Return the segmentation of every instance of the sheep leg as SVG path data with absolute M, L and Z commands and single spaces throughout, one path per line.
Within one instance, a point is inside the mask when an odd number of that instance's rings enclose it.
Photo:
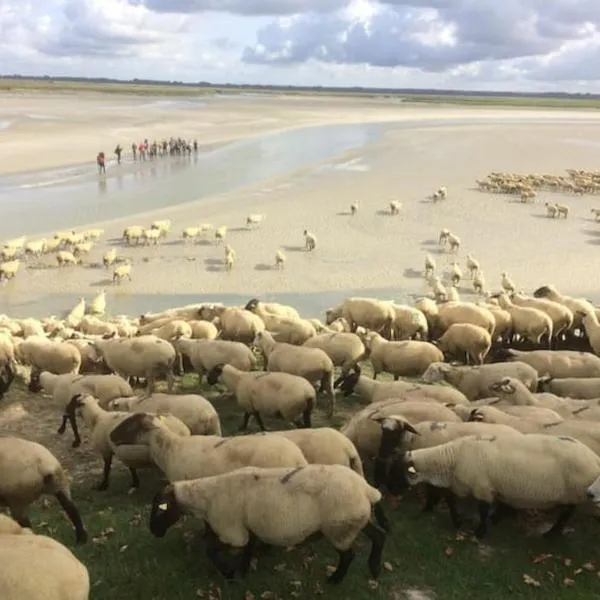
M 102 459 L 104 460 L 103 473 L 103 477 L 99 484 L 94 488 L 99 491 L 104 491 L 108 489 L 109 483 L 109 478 L 112 464 L 112 460 L 113 456 L 111 453 L 107 458 L 106 456 Z
M 455 529 L 460 529 L 461 523 L 461 519 L 457 509 L 456 502 L 456 498 L 453 493 L 448 491 L 445 496 L 445 500 L 449 510 L 451 521 Z
M 327 578 L 327 582 L 331 584 L 338 584 L 342 582 L 347 574 L 350 566 L 355 557 L 355 552 L 353 548 L 350 548 L 346 550 L 338 550 L 339 558 L 338 566 L 333 574 Z
M 54 495 L 62 508 L 72 523 L 75 529 L 77 543 L 84 543 L 87 541 L 88 535 L 83 524 L 80 514 L 73 502 L 64 492 L 60 491 Z
M 303 411 L 302 416 L 303 420 L 302 423 L 302 427 L 305 428 L 310 429 L 311 427 L 311 416 L 313 408 L 313 407 L 311 402 L 310 405 Z
M 444 491 L 440 488 L 427 484 L 425 488 L 426 502 L 422 512 L 431 512 L 437 505 L 441 499 Z
M 266 431 L 266 428 L 259 412 L 257 411 L 253 411 L 252 415 L 258 423 L 261 430 L 262 432 Z
M 496 524 L 507 518 L 515 515 L 517 511 L 512 507 L 508 505 L 503 503 L 499 503 L 497 507 L 493 512 L 490 517 L 490 523 L 495 525 Z
M 129 469 L 131 477 L 131 487 L 134 489 L 138 489 L 140 485 L 140 482 L 138 474 L 136 469 L 129 467 Z
M 383 549 L 386 537 L 385 533 L 369 522 L 362 530 L 372 543 L 371 551 L 369 555 L 368 562 L 369 570 L 373 579 L 378 579 L 381 572 L 381 562 Z M 376 503 L 375 508 L 378 507 Z
M 248 542 L 244 548 L 239 561 L 238 565 L 238 569 L 242 578 L 246 575 L 250 567 L 251 562 L 252 558 L 256 545 L 257 541 L 257 537 L 250 531 Z
M 391 527 L 389 520 L 385 514 L 383 508 L 381 501 L 373 504 L 373 510 L 376 522 L 384 531 L 389 532 Z
M 475 531 L 475 536 L 479 541 L 487 534 L 488 530 L 488 522 L 490 510 L 490 504 L 487 502 L 479 500 L 478 505 L 478 510 L 479 514 L 480 522 Z
M 562 534 L 565 526 L 568 521 L 572 516 L 575 511 L 575 505 L 567 505 L 564 506 L 557 519 L 553 526 L 545 533 L 544 532 L 544 537 L 553 537 Z
M 219 547 L 222 546 L 216 534 L 207 522 L 205 522 L 205 527 L 206 553 L 208 558 L 219 572 L 228 580 L 233 579 L 235 572 L 235 566 L 232 566 L 228 560 L 222 558 L 219 553 Z
M 253 413 L 249 412 L 245 412 L 244 415 L 242 423 L 238 429 L 238 431 L 243 431 L 247 430 L 250 419 Z

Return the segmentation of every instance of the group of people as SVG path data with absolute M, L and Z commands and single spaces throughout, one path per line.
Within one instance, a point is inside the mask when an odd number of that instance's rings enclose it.
M 139 143 L 133 142 L 131 146 L 132 157 L 134 161 L 144 161 L 158 157 L 171 156 L 189 156 L 194 152 L 198 152 L 198 143 L 196 139 L 189 141 L 179 137 L 175 138 L 168 139 L 161 142 L 154 141 L 151 143 L 146 139 Z M 105 154 L 102 150 L 96 157 L 99 174 L 106 174 L 106 158 Z M 123 148 L 118 144 L 114 150 L 117 162 L 120 166 L 123 152 Z

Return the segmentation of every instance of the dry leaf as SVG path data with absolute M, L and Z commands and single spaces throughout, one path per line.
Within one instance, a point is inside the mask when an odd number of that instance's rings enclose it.
M 263 600 L 273 600 L 277 598 L 276 594 L 274 592 L 270 591 L 265 591 L 261 593 L 260 598 Z
M 567 587 L 570 587 L 574 585 L 575 583 L 574 579 L 566 578 L 563 580 L 563 584 Z
M 369 589 L 376 590 L 379 586 L 379 585 L 378 581 L 371 579 L 370 580 L 369 578 L 368 585 L 371 588 Z
M 125 551 L 128 547 L 128 545 L 124 545 L 119 548 L 119 552 L 121 552 L 121 553 Z
M 455 550 L 451 547 L 449 546 L 447 547 L 446 547 L 444 551 L 445 555 L 449 557 L 453 555 L 454 551 Z
M 279 563 L 273 567 L 273 570 L 277 572 L 280 572 L 286 569 L 286 564 L 284 563 Z
M 523 580 L 526 585 L 529 585 L 535 587 L 541 587 L 541 583 L 537 580 L 527 574 L 523 574 Z
M 595 563 L 593 561 L 589 561 L 582 565 L 582 569 L 583 569 L 590 572 L 595 571 L 596 567 Z
M 583 571 L 583 569 L 581 568 L 579 568 L 574 571 L 574 575 L 578 575 L 582 573 Z
M 540 564 L 553 557 L 553 555 L 549 553 L 544 553 L 546 554 L 541 554 L 536 556 L 532 558 L 532 563 L 535 564 Z
M 248 591 L 247 590 L 244 596 L 244 600 L 255 600 L 255 595 Z
M 392 572 L 393 572 L 393 568 L 390 562 L 385 562 L 384 561 L 383 566 L 387 571 Z
M 456 533 L 455 538 L 456 541 L 464 541 L 466 538 L 465 534 L 461 532 L 457 532 L 459 533 Z
M 302 584 L 302 582 L 298 580 L 292 580 L 288 583 L 291 585 L 295 587 L 300 587 Z
M 570 567 L 572 564 L 572 560 L 569 558 L 565 558 L 563 562 L 563 563 L 566 567 Z
M 328 576 L 333 574 L 336 570 L 336 567 L 331 565 L 327 565 L 326 568 L 326 572 Z
M 322 587 L 320 583 L 315 584 L 314 593 L 316 595 L 323 595 L 323 591 Z
M 204 591 L 200 589 L 197 589 L 195 592 L 196 597 L 200 598 L 204 598 Z

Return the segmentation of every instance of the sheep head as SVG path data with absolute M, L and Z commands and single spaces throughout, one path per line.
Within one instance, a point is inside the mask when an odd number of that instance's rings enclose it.
M 213 367 L 208 373 L 206 378 L 208 385 L 214 385 L 218 382 L 221 375 L 223 371 L 224 364 L 220 364 Z
M 33 393 L 40 392 L 43 388 L 40 378 L 41 372 L 38 368 L 32 368 L 30 376 L 30 380 L 28 386 L 28 390 Z M 1 398 L 1 393 L 0 396 Z
M 535 298 L 550 298 L 559 294 L 556 288 L 553 284 L 548 284 L 550 285 L 545 285 L 538 288 L 532 293 Z
M 472 409 L 467 420 L 469 422 L 483 422 L 485 421 L 484 416 L 480 410 L 481 409 Z
M 338 385 L 334 386 L 339 388 L 342 393 L 344 397 L 350 396 L 354 391 L 355 387 L 359 380 L 360 376 L 360 371 L 355 371 L 354 373 L 350 373 L 343 377 L 340 377 L 336 382 Z
M 168 484 L 154 496 L 151 508 L 150 523 L 150 531 L 155 537 L 162 538 L 170 527 L 176 523 L 183 516 L 183 512 L 176 498 L 175 489 L 173 484 Z
M 379 460 L 384 460 L 390 456 L 398 445 L 404 440 L 406 432 L 419 436 L 419 432 L 410 424 L 410 422 L 401 416 L 395 415 L 377 415 L 377 413 L 369 418 L 380 424 L 382 431 L 382 435 L 377 458 Z
M 141 412 L 135 413 L 125 419 L 114 428 L 109 436 L 110 442 L 116 446 L 126 445 L 143 444 L 143 438 L 145 434 L 152 430 L 162 426 L 163 417 L 157 417 L 148 413 Z
M 244 309 L 251 312 L 256 312 L 257 308 L 258 308 L 259 300 L 258 298 L 253 298 L 245 305 Z
M 516 386 L 512 381 L 510 377 L 505 377 L 500 380 L 493 383 L 489 386 L 492 391 L 496 392 L 500 392 L 506 394 L 514 394 L 516 390 Z

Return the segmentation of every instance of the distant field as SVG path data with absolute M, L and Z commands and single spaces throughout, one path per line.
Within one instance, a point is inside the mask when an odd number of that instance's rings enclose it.
M 369 90 L 347 90 L 284 88 L 217 86 L 188 86 L 173 84 L 151 84 L 40 80 L 0 78 L 0 92 L 48 92 L 52 91 L 65 93 L 74 92 L 151 96 L 192 97 L 226 94 L 248 93 L 281 94 L 303 96 L 318 94 L 337 97 L 344 96 L 352 97 L 401 99 L 405 102 L 412 103 L 490 106 L 507 106 L 541 108 L 579 108 L 596 109 L 600 108 L 600 99 L 583 97 L 513 96 L 504 96 L 461 94 L 398 93 L 380 92 Z

